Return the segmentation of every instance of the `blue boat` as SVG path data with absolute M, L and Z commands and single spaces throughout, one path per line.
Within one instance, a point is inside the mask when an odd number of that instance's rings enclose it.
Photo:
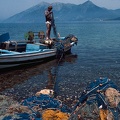
M 49 40 L 46 40 L 45 37 L 44 32 L 32 33 L 34 32 L 30 31 L 26 34 L 25 35 L 25 40 L 21 41 L 14 41 L 10 40 L 9 33 L 7 33 L 0 35 L 0 69 L 16 66 L 21 65 L 28 64 L 35 61 L 39 61 L 39 62 L 43 61 L 48 58 L 55 57 L 58 53 L 65 52 L 63 53 L 71 51 L 71 47 L 75 44 L 77 44 L 78 39 L 73 35 L 69 35 L 65 37 L 59 37 L 59 39 L 54 38 Z M 36 40 L 35 36 L 39 37 Z M 36 34 L 38 35 L 35 35 Z

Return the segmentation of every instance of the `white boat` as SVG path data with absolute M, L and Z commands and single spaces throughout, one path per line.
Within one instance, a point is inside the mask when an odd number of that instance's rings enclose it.
M 51 42 L 48 40 L 43 40 L 46 42 L 50 42 L 51 44 L 47 43 L 49 44 L 44 43 L 44 44 L 40 42 L 33 42 L 33 39 L 32 42 L 28 40 L 20 41 L 4 41 L 2 37 L 2 39 L 0 45 L 0 69 L 16 66 L 20 65 L 27 64 L 37 61 L 41 62 L 42 61 L 46 60 L 48 58 L 54 57 L 58 54 L 58 50 L 59 52 L 62 51 L 66 52 L 70 51 L 72 46 L 77 43 L 77 39 L 74 35 L 70 35 L 66 37 L 60 37 L 59 40 L 56 40 L 55 38 L 51 40 L 53 42 Z M 7 37 L 5 38 L 10 38 L 8 37 Z

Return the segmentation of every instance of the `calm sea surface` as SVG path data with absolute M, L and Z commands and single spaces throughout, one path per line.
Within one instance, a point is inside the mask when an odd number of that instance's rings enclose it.
M 72 48 L 72 54 L 66 56 L 64 60 L 63 59 L 58 68 L 57 75 L 56 83 L 57 88 L 56 90 L 57 96 L 70 97 L 74 95 L 78 97 L 87 85 L 90 82 L 100 77 L 107 77 L 114 81 L 120 87 L 120 22 L 118 21 L 116 22 L 76 22 L 56 23 L 57 30 L 61 36 L 65 36 L 69 34 L 73 34 L 77 36 L 79 41 L 78 40 L 78 45 Z M 16 70 L 10 70 L 6 72 L 1 73 L 0 78 L 0 93 L 3 94 L 13 96 L 16 100 L 20 100 L 32 95 L 33 95 L 38 91 L 45 88 L 46 84 L 49 79 L 48 74 L 55 71 L 56 67 L 56 59 L 48 62 L 40 64 L 32 65 L 28 67 L 27 66 Z M 46 27 L 44 23 L 39 24 L 0 24 L 0 33 L 10 32 L 11 40 L 24 40 L 24 34 L 30 30 L 34 32 L 37 32 L 41 30 L 45 31 Z M 53 32 L 52 35 L 53 37 Z

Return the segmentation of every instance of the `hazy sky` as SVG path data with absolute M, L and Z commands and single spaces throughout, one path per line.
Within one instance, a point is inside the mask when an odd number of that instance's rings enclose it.
M 0 19 L 4 19 L 13 15 L 29 8 L 35 5 L 39 4 L 39 3 L 44 1 L 45 2 L 51 3 L 56 2 L 68 3 L 81 4 L 85 2 L 86 1 L 88 0 L 0 0 Z M 103 7 L 110 9 L 117 9 L 119 8 L 120 10 L 120 0 L 91 0 L 92 2 L 98 6 Z

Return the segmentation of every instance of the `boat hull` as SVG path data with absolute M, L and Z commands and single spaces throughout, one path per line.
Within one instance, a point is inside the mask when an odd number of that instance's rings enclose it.
M 28 64 L 34 61 L 39 61 L 39 62 L 44 60 L 45 59 L 52 57 L 54 57 L 56 55 L 56 51 L 54 50 L 49 50 L 51 51 L 42 52 L 38 52 L 28 53 L 24 53 L 13 55 L 5 55 L 1 57 L 0 58 L 0 69 L 11 67 L 12 67 L 24 64 Z

